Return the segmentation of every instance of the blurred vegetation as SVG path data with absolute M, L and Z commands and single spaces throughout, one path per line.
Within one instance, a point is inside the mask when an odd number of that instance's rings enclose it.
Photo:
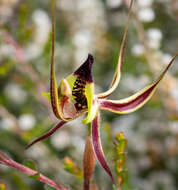
M 25 146 L 33 139 L 40 136 L 58 122 L 53 115 L 49 103 L 42 97 L 41 92 L 49 90 L 49 69 L 51 37 L 51 25 L 49 0 L 0 0 L 0 6 L 0 129 L 0 150 L 18 162 L 22 163 L 26 160 L 33 160 L 38 170 L 52 179 L 58 180 L 75 190 L 81 189 L 81 177 L 82 159 L 87 131 L 87 127 L 82 125 L 80 119 L 70 122 L 48 139 L 37 144 L 25 151 Z M 123 190 L 176 190 L 178 186 L 178 105 L 178 64 L 176 60 L 169 73 L 152 99 L 143 108 L 132 114 L 119 116 L 112 113 L 102 112 L 103 117 L 101 135 L 103 147 L 107 159 L 114 171 L 116 154 L 113 142 L 117 133 L 122 131 L 128 140 L 126 159 L 123 170 L 127 170 L 127 178 Z M 96 93 L 108 89 L 117 61 L 118 53 L 127 16 L 126 0 L 121 1 L 117 0 L 78 0 L 74 1 L 64 0 L 56 0 L 56 24 L 57 28 L 56 41 L 56 75 L 59 80 L 69 74 L 85 60 L 89 52 L 93 54 L 95 59 L 93 70 L 96 87 Z M 123 98 L 132 94 L 153 81 L 177 51 L 178 37 L 178 3 L 174 0 L 159 0 L 155 1 L 147 0 L 143 1 L 137 0 L 134 9 L 134 14 L 129 29 L 126 52 L 121 81 L 119 88 L 112 96 L 113 99 Z M 44 185 L 26 176 L 15 170 L 0 165 L 0 190 L 21 190 L 44 189 Z M 97 163 L 95 170 L 92 187 L 105 190 L 111 189 L 112 183 Z M 71 164 L 75 166 L 75 171 L 71 168 Z

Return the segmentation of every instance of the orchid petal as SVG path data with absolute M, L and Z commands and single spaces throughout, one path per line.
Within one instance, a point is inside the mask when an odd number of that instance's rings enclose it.
M 101 99 L 98 101 L 101 109 L 106 110 L 120 114 L 126 114 L 135 111 L 141 107 L 151 98 L 155 91 L 158 85 L 173 62 L 178 55 L 178 53 L 177 53 L 170 62 L 166 68 L 162 73 L 156 82 L 146 87 L 139 92 L 127 98 L 119 100 L 109 100 Z
M 71 91 L 73 88 L 75 80 L 76 82 L 77 77 L 73 74 L 69 75 L 66 79 L 66 82 L 67 80 L 69 87 L 70 85 Z
M 69 84 L 66 79 L 62 79 L 59 85 L 58 90 L 58 94 L 59 98 L 62 97 L 62 98 L 65 97 L 70 98 L 72 94 L 72 91 Z
M 115 183 L 114 178 L 108 165 L 103 152 L 100 140 L 99 130 L 99 126 L 98 121 L 99 120 L 98 116 L 96 116 L 92 123 L 92 141 L 94 150 L 97 158 L 99 162 L 103 168 L 111 178 L 113 182 L 114 183 Z
M 131 0 L 131 1 L 129 9 L 128 18 L 124 33 L 123 39 L 122 41 L 120 50 L 119 55 L 117 67 L 112 81 L 110 87 L 106 92 L 98 94 L 97 97 L 99 98 L 103 98 L 107 97 L 116 89 L 118 85 L 120 80 L 121 74 L 122 65 L 124 60 L 124 55 L 126 43 L 127 34 L 128 30 L 129 23 L 131 15 L 131 10 L 133 2 L 133 0 Z
M 43 140 L 49 137 L 53 134 L 61 127 L 67 122 L 64 121 L 60 121 L 62 122 L 59 122 L 56 126 L 51 129 L 46 133 L 40 137 L 30 143 L 26 148 L 27 149 L 38 142 Z

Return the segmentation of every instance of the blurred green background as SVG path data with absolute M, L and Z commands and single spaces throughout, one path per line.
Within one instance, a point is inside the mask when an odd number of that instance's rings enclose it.
M 53 179 L 59 180 L 75 190 L 82 189 L 82 180 L 65 171 L 63 160 L 68 155 L 82 169 L 82 158 L 87 131 L 87 127 L 81 124 L 82 117 L 67 124 L 51 137 L 25 151 L 25 146 L 32 140 L 38 137 L 55 125 L 57 121 L 52 113 L 50 105 L 40 93 L 49 91 L 49 72 L 51 36 L 50 0 L 0 0 L 0 150 L 22 164 L 26 160 L 33 160 L 39 171 Z M 178 85 L 178 61 L 175 61 L 153 97 L 145 106 L 136 112 L 126 115 L 118 115 L 102 111 L 101 135 L 104 152 L 111 167 L 114 168 L 113 156 L 114 138 L 118 132 L 123 131 L 128 140 L 126 168 L 127 168 L 127 178 L 123 190 L 176 190 L 178 186 Z M 56 73 L 58 81 L 73 72 L 87 57 L 88 53 L 93 53 L 95 60 L 93 70 L 96 92 L 107 90 L 111 81 L 117 62 L 118 54 L 127 17 L 127 10 L 128 0 L 56 0 L 56 46 L 55 53 Z M 178 49 L 178 2 L 174 0 L 137 0 L 134 5 L 133 14 L 129 28 L 126 51 L 121 80 L 119 87 L 111 97 L 113 99 L 123 98 L 131 95 L 154 81 Z M 0 165 L 0 183 L 5 183 L 7 190 L 44 190 L 44 185 L 12 169 Z M 110 180 L 98 163 L 95 169 L 94 179 L 100 190 L 110 190 L 112 185 Z

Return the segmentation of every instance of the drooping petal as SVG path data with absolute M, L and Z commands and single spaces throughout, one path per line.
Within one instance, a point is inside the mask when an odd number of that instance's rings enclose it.
M 117 67 L 112 81 L 110 87 L 106 92 L 98 94 L 97 97 L 99 98 L 103 98 L 107 97 L 116 89 L 118 85 L 120 80 L 121 74 L 122 65 L 124 60 L 124 55 L 126 43 L 126 39 L 128 30 L 129 23 L 131 15 L 131 10 L 133 2 L 133 0 L 131 0 L 131 1 L 129 9 L 128 18 L 125 29 L 123 39 L 122 41 L 120 50 L 119 55 Z
M 96 116 L 92 123 L 92 141 L 95 153 L 98 160 L 101 165 L 107 173 L 111 178 L 114 184 L 115 184 L 114 178 L 108 165 L 103 152 L 100 140 L 99 129 L 99 125 L 98 121 L 99 119 L 98 117 L 100 116 Z
M 139 92 L 127 98 L 119 100 L 109 100 L 101 99 L 98 101 L 101 109 L 107 110 L 113 112 L 120 114 L 126 114 L 135 111 L 141 107 L 151 98 L 155 91 L 158 85 L 173 62 L 178 54 L 178 53 L 177 53 L 170 62 L 166 68 L 162 73 L 156 82 L 146 87 Z
M 60 121 L 62 122 L 59 122 L 56 126 L 51 129 L 46 133 L 40 137 L 30 143 L 26 148 L 27 149 L 38 142 L 43 140 L 49 137 L 53 134 L 61 127 L 67 122 L 64 121 Z

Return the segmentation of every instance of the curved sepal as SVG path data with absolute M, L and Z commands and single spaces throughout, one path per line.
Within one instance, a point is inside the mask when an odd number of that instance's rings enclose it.
M 128 18 L 125 28 L 124 35 L 122 41 L 120 50 L 119 55 L 117 67 L 112 81 L 110 87 L 106 92 L 98 94 L 97 97 L 100 98 L 105 98 L 109 96 L 117 87 L 119 83 L 121 75 L 122 64 L 123 64 L 124 59 L 124 55 L 126 43 L 127 34 L 128 30 L 129 23 L 131 15 L 131 10 L 133 2 L 133 0 L 131 0 L 130 6 L 129 9 Z
M 92 140 L 94 151 L 99 162 L 108 175 L 110 176 L 114 184 L 115 184 L 114 178 L 108 165 L 103 152 L 100 140 L 99 129 L 99 125 L 98 120 L 99 120 L 98 116 L 100 115 L 96 116 L 92 123 Z
M 109 100 L 101 99 L 98 101 L 101 109 L 107 110 L 113 112 L 120 114 L 126 114 L 135 111 L 141 107 L 151 98 L 155 91 L 158 85 L 173 62 L 178 55 L 178 52 L 173 58 L 166 68 L 162 73 L 155 83 L 146 87 L 139 92 L 127 98 L 119 100 Z
M 53 111 L 53 112 L 57 118 L 62 119 L 64 119 L 61 114 L 61 112 L 59 104 L 58 90 L 57 85 L 55 73 L 54 61 L 55 47 L 55 16 L 55 4 L 54 0 L 51 0 L 51 4 L 52 20 L 52 37 L 51 52 L 51 56 L 50 73 L 50 95 L 51 103 Z

